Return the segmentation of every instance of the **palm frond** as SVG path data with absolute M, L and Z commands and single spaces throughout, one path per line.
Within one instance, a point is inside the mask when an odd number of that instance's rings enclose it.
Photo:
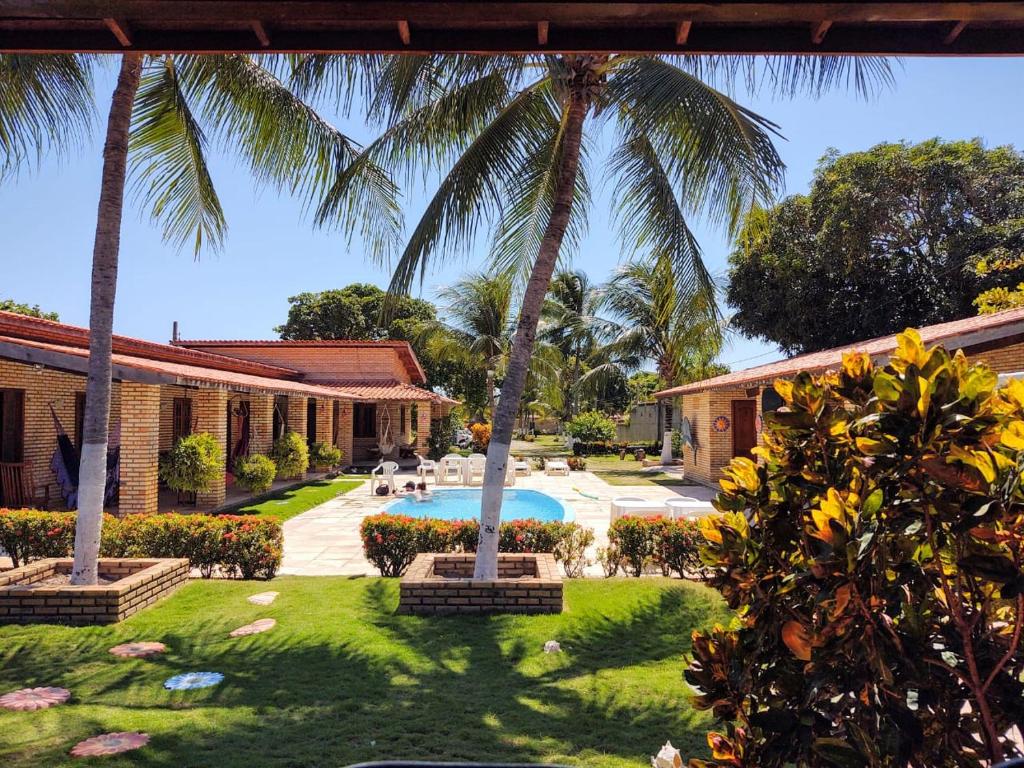
M 87 57 L 76 55 L 36 55 L 0 54 L 0 179 L 27 164 L 36 163 L 49 151 L 63 153 L 76 146 L 89 134 L 94 118 L 91 62 Z
M 144 206 L 150 209 L 152 219 L 161 227 L 165 241 L 180 249 L 191 242 L 194 255 L 198 257 L 205 245 L 219 250 L 227 227 L 223 210 L 212 181 L 205 156 L 206 139 L 194 116 L 183 89 L 173 57 L 149 59 L 142 76 L 134 107 L 129 149 L 132 162 L 133 190 Z

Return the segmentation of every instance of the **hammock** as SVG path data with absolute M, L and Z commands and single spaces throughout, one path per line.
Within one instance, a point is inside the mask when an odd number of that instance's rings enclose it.
M 391 432 L 391 419 L 389 409 L 385 408 L 381 413 L 380 424 L 380 437 L 378 441 L 378 447 L 383 458 L 388 455 L 394 450 L 395 444 Z
M 52 457 L 50 465 L 60 486 L 67 509 L 72 510 L 77 508 L 80 464 L 80 454 L 64 428 L 51 403 L 49 407 L 57 434 L 57 446 Z M 120 451 L 118 430 L 108 449 L 106 464 L 106 477 L 104 493 L 104 506 L 112 506 L 117 502 L 119 489 Z

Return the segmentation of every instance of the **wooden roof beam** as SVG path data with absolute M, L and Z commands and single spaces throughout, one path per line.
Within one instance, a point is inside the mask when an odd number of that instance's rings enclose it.
M 250 26 L 255 36 L 263 48 L 268 48 L 271 44 L 270 38 L 263 23 L 259 20 L 251 20 Z
M 960 35 L 968 25 L 968 21 L 964 20 L 959 20 L 953 27 L 943 40 L 944 45 L 951 45 L 958 39 Z
M 692 20 L 678 21 L 675 27 L 675 41 L 677 46 L 686 46 L 692 26 Z
M 131 48 L 133 45 L 130 28 L 126 22 L 122 20 L 113 18 L 104 18 L 103 22 L 117 40 L 120 45 L 125 48 Z
M 408 20 L 397 20 L 397 26 L 399 37 L 403 45 L 408 46 L 411 44 L 411 32 Z
M 833 23 L 831 20 L 822 20 L 813 27 L 811 38 L 814 45 L 819 45 L 824 41 L 825 37 Z
M 537 39 L 538 45 L 543 46 L 548 45 L 549 33 L 549 21 L 544 20 L 537 23 Z

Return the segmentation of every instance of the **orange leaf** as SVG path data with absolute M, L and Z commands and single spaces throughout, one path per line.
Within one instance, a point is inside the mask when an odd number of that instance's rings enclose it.
M 799 659 L 806 661 L 810 661 L 812 644 L 810 635 L 801 623 L 796 621 L 790 621 L 782 626 L 782 637 L 783 641 L 792 653 Z

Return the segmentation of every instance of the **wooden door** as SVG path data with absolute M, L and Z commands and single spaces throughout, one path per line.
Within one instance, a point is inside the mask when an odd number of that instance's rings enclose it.
M 751 451 L 757 444 L 757 435 L 755 422 L 756 414 L 756 400 L 732 400 L 732 409 L 733 457 L 741 456 L 751 458 Z

